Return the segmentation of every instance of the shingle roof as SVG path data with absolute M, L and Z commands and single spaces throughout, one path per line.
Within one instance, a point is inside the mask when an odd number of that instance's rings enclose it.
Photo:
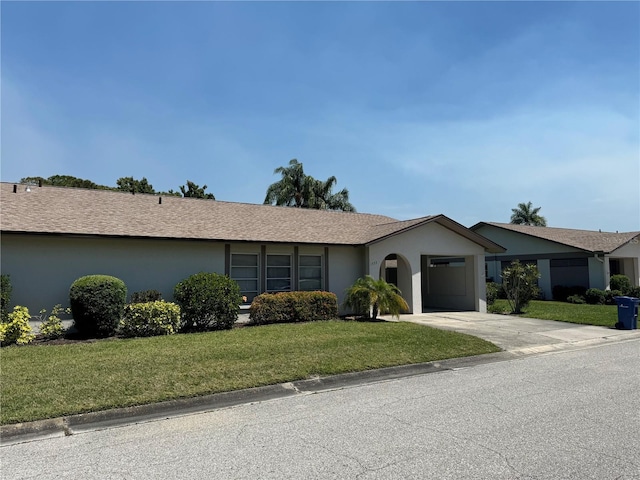
M 31 187 L 31 192 L 25 192 L 25 185 L 18 185 L 14 194 L 14 183 L 0 183 L 0 229 L 4 232 L 87 235 L 121 237 L 172 238 L 229 241 L 241 241 L 336 245 L 362 245 L 430 221 L 454 222 L 441 215 L 403 221 L 380 215 L 314 210 L 185 198 L 127 193 L 112 191 L 54 187 Z M 496 245 L 482 237 L 466 229 L 461 233 L 487 248 Z
M 585 230 L 570 229 L 550 227 L 542 227 L 510 224 L 506 223 L 486 222 L 481 222 L 471 227 L 474 231 L 483 225 L 488 225 L 505 229 L 576 248 L 590 252 L 599 252 L 610 253 L 639 236 L 640 236 L 640 231 L 620 233 L 605 232 Z

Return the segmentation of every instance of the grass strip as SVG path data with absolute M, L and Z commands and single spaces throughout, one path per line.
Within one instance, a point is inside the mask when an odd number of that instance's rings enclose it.
M 613 328 L 617 321 L 617 306 L 613 305 L 603 305 L 573 304 L 564 302 L 550 301 L 532 301 L 520 316 L 524 317 L 567 322 L 571 323 L 602 326 Z M 507 300 L 498 299 L 491 308 L 491 311 L 497 313 L 508 313 L 510 310 Z
M 330 321 L 301 324 L 270 325 L 215 332 L 132 339 L 111 339 L 83 344 L 10 347 L 2 348 L 2 396 L 0 401 L 1 423 L 7 424 L 209 394 L 308 378 L 315 375 L 321 376 L 495 352 L 500 350 L 494 345 L 476 337 L 408 323 L 376 323 Z

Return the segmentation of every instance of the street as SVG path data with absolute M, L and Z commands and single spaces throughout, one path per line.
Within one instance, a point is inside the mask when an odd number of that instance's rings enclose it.
M 640 479 L 640 339 L 613 344 L 518 359 L 308 395 L 301 395 L 154 422 L 0 447 L 3 479 L 363 479 Z

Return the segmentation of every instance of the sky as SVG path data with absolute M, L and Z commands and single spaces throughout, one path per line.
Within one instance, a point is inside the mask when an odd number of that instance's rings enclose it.
M 346 188 L 357 211 L 406 219 L 441 213 L 468 227 L 480 221 L 508 222 L 516 204 L 531 201 L 553 227 L 611 231 L 640 231 L 640 2 L 16 2 L 0 2 L 1 38 L 1 180 L 12 183 L 28 176 L 71 175 L 114 187 L 119 177 L 147 178 L 156 190 L 176 189 L 191 179 L 223 201 L 262 203 L 268 186 L 279 179 L 273 170 L 294 158 L 303 163 L 305 173 L 319 179 L 337 176 L 336 190 Z

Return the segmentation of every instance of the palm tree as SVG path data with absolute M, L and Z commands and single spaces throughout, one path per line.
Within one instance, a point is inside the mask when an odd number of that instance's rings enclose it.
M 370 310 L 372 319 L 376 321 L 378 313 L 389 314 L 399 318 L 399 313 L 408 311 L 409 307 L 405 300 L 401 297 L 401 292 L 395 285 L 388 283 L 382 278 L 376 280 L 372 277 L 368 275 L 363 278 L 359 278 L 347 291 L 344 303 L 346 307 L 354 308 L 357 314 L 364 314 L 368 319 Z
M 279 167 L 274 170 L 274 174 L 281 174 L 282 178 L 268 187 L 265 199 L 263 204 L 274 204 L 280 206 L 291 206 L 301 208 L 307 203 L 311 195 L 311 186 L 310 178 L 305 175 L 303 169 L 303 164 L 298 162 L 297 159 L 292 159 L 289 163 L 289 167 Z
M 309 208 L 329 210 L 338 210 L 348 212 L 356 212 L 355 208 L 349 201 L 349 191 L 345 188 L 336 193 L 332 193 L 333 186 L 338 182 L 335 176 L 331 176 L 325 182 L 313 179 L 312 190 L 312 195 L 308 204 Z
M 533 208 L 532 202 L 527 203 L 519 203 L 518 208 L 512 209 L 512 213 L 510 223 L 514 224 L 536 226 L 541 226 L 545 227 L 547 225 L 545 217 L 539 215 L 540 207 Z

